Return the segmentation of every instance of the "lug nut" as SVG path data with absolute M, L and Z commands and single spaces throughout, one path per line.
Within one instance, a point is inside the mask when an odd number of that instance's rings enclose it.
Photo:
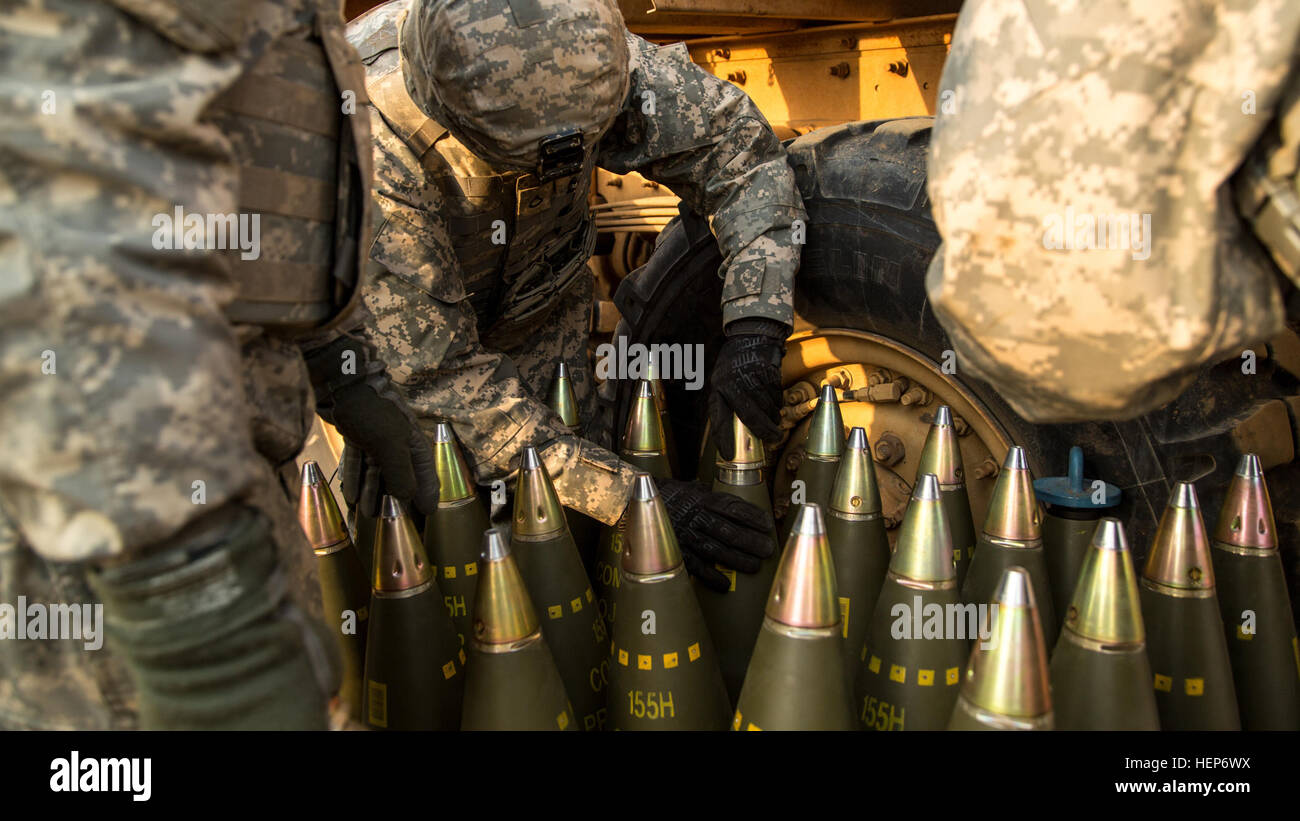
M 901 439 L 893 433 L 887 431 L 880 436 L 875 445 L 873 452 L 875 460 L 886 467 L 891 467 L 901 462 L 905 457 L 905 446 Z

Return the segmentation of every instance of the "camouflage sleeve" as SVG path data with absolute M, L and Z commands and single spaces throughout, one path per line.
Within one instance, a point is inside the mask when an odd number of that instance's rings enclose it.
M 953 341 L 959 368 L 992 383 L 1021 415 L 1036 422 L 1135 417 L 1171 400 L 1187 387 L 1199 365 L 1232 357 L 1281 329 L 1282 308 L 1268 263 L 1240 224 L 1224 185 L 1267 123 L 1300 37 L 1300 5 L 1290 0 L 1220 0 L 1197 4 L 1171 0 L 1108 0 L 1083 4 L 1061 0 L 971 0 L 963 6 L 943 74 L 929 163 L 929 193 L 943 242 L 926 276 L 930 301 Z
M 794 241 L 793 223 L 807 218 L 784 149 L 754 102 L 740 89 L 709 74 L 691 62 L 683 44 L 659 48 L 637 36 L 628 34 L 631 63 L 631 89 L 625 108 L 602 143 L 598 163 L 608 170 L 623 173 L 634 170 L 671 188 L 692 209 L 707 217 L 723 255 L 723 325 L 742 318 L 767 318 L 793 326 L 793 280 L 799 264 L 801 246 Z
M 214 126 L 199 119 L 200 112 L 241 74 L 235 51 L 215 41 L 201 55 L 105 3 L 65 0 L 8 4 L 0 33 L 0 307 L 0 496 L 26 539 L 45 558 L 68 561 L 117 555 L 169 536 L 194 517 L 200 500 L 210 510 L 246 493 L 267 465 L 255 452 L 241 376 L 240 344 L 221 309 L 234 295 L 223 251 L 161 250 L 153 241 L 162 219 L 181 209 L 188 214 L 235 214 L 237 178 L 231 147 Z
M 364 297 L 371 316 L 370 335 L 395 382 L 403 388 L 412 409 L 430 436 L 438 418 L 450 421 L 480 484 L 486 485 L 517 470 L 519 456 L 526 445 L 537 445 L 563 504 L 607 523 L 616 523 L 631 494 L 634 471 L 611 453 L 570 433 L 550 408 L 529 391 L 510 357 L 484 349 L 478 338 L 474 312 L 469 302 L 442 213 L 414 208 L 378 194 L 383 220 L 371 250 L 372 265 Z M 377 156 L 377 169 L 383 174 L 385 163 Z

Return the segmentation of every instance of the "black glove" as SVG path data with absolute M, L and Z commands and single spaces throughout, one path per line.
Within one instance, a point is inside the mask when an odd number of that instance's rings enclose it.
M 361 340 L 343 336 L 305 356 L 317 398 L 317 411 L 325 421 L 335 426 L 348 442 L 364 453 L 361 464 L 356 461 L 359 455 L 349 457 L 342 473 L 349 486 L 345 491 L 345 500 L 349 490 L 361 498 L 361 513 L 370 516 L 376 515 L 381 490 L 428 516 L 437 508 L 439 485 L 432 449 L 401 394 L 388 377 L 386 369 L 370 345 Z M 366 504 L 368 496 L 373 496 L 373 508 Z
M 734 458 L 735 446 L 731 418 L 733 413 L 758 437 L 767 442 L 775 442 L 781 437 L 780 412 L 782 405 L 781 361 L 784 353 L 784 341 L 788 333 L 787 326 L 773 320 L 758 318 L 737 320 L 727 325 L 728 336 L 720 352 L 713 371 L 708 405 L 713 439 L 719 453 L 726 459 Z
M 727 578 L 714 567 L 717 563 L 741 572 L 754 573 L 758 571 L 762 560 L 773 555 L 776 547 L 776 538 L 771 516 L 755 506 L 731 495 L 708 491 L 700 482 L 671 479 L 657 480 L 657 485 L 680 545 L 687 571 L 713 590 L 726 591 L 730 585 Z

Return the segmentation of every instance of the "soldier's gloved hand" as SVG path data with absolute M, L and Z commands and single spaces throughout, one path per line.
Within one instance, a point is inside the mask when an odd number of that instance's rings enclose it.
M 776 547 L 775 535 L 770 516 L 755 506 L 731 495 L 708 491 L 700 482 L 671 479 L 657 480 L 658 490 L 677 536 L 688 572 L 713 590 L 724 591 L 729 587 L 728 579 L 714 566 L 719 564 L 740 572 L 753 573 L 759 571 L 761 560 L 772 556 Z
M 708 401 L 712 435 L 718 451 L 724 459 L 734 458 L 735 446 L 731 417 L 733 412 L 750 431 L 766 442 L 774 442 L 780 438 L 780 410 L 782 406 L 781 362 L 788 329 L 783 323 L 763 318 L 734 320 L 726 326 L 728 336 L 719 354 L 711 379 L 711 391 Z
M 335 426 L 348 442 L 365 454 L 359 466 L 352 455 L 344 470 L 345 482 L 351 477 L 351 488 L 358 488 L 354 481 L 361 477 L 361 512 L 367 515 L 377 515 L 377 503 L 367 512 L 364 500 L 372 494 L 377 501 L 381 481 L 382 490 L 428 516 L 437 508 L 439 485 L 432 449 L 404 398 L 390 380 L 383 364 L 365 341 L 344 336 L 305 356 L 317 396 L 317 411 L 324 420 Z M 374 492 L 365 493 L 366 486 Z

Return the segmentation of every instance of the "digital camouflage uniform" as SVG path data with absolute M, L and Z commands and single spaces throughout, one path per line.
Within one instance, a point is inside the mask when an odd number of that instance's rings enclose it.
M 724 255 L 723 322 L 759 317 L 793 325 L 792 282 L 800 258 L 789 227 L 805 214 L 781 145 L 748 95 L 693 65 L 683 44 L 658 48 L 626 31 L 612 3 L 573 2 L 573 8 L 597 8 L 626 43 L 591 43 L 576 34 L 559 64 L 594 50 L 621 60 L 626 47 L 630 79 L 611 107 L 612 121 L 576 174 L 543 183 L 534 173 L 483 159 L 488 151 L 468 147 L 428 114 L 435 91 L 429 75 L 442 74 L 447 93 L 475 94 L 483 82 L 502 84 L 497 97 L 517 94 L 520 111 L 509 111 L 510 122 L 543 121 L 543 113 L 578 101 L 564 75 L 521 77 L 519 66 L 531 62 L 497 42 L 493 27 L 519 25 L 508 12 L 480 25 L 474 36 L 480 53 L 449 55 L 423 53 L 433 34 L 417 39 L 411 19 L 428 26 L 456 26 L 468 2 L 395 0 L 350 23 L 347 36 L 363 58 L 371 100 L 379 226 L 371 255 L 375 272 L 365 296 L 382 356 L 430 432 L 435 418 L 449 419 L 484 485 L 511 472 L 524 445 L 538 445 L 563 504 L 609 524 L 617 521 L 632 491 L 633 470 L 604 448 L 573 435 L 543 401 L 559 361 L 568 363 L 585 426 L 595 411 L 595 393 L 587 357 L 593 279 L 586 265 L 596 239 L 588 205 L 594 167 L 622 173 L 635 170 L 671 188 L 696 212 L 707 215 Z M 527 150 L 540 134 L 503 127 L 492 132 L 493 138 Z M 547 20 L 523 23 L 541 26 L 561 25 L 569 11 L 563 1 L 544 11 Z M 494 226 L 504 226 L 504 244 L 493 244 Z M 548 31 L 539 42 L 556 41 Z
M 0 498 L 9 520 L 0 527 L 0 602 L 94 602 L 81 561 L 132 557 L 231 502 L 261 510 L 299 603 L 319 615 L 320 605 L 308 547 L 294 516 L 292 463 L 306 436 L 315 405 L 302 354 L 362 322 L 355 280 L 367 198 L 369 146 L 361 73 L 343 37 L 339 11 L 315 0 L 258 0 L 241 4 L 195 0 L 30 0 L 8 5 L 0 19 L 0 380 Z M 137 722 L 132 680 L 108 648 L 85 652 L 80 641 L 0 641 L 0 726 L 91 729 L 130 728 Z M 157 249 L 155 214 L 171 215 L 178 205 L 191 214 L 261 212 L 260 258 L 244 262 L 235 251 Z M 359 115 L 342 116 L 340 88 L 356 94 Z M 346 172 L 339 147 L 360 158 Z M 196 481 L 207 498 L 195 504 Z M 339 222 L 351 208 L 354 226 Z M 41 368 L 52 354 L 53 373 Z
M 1231 178 L 1276 111 L 1300 43 L 1300 5 L 1292 0 L 1108 0 L 1086 3 L 1058 0 L 967 0 L 959 17 L 943 75 L 929 163 L 929 191 L 943 243 L 932 262 L 926 283 L 934 309 L 951 336 L 961 370 L 990 382 L 1027 419 L 1038 422 L 1135 417 L 1169 401 L 1187 387 L 1199 365 L 1228 358 L 1282 330 L 1283 310 L 1273 267 L 1234 207 Z M 1149 259 L 1133 240 L 1090 250 L 1084 243 L 1099 240 L 1088 220 L 1097 216 L 1150 217 Z M 1071 233 L 1073 249 L 1056 248 L 1064 235 L 1048 235 L 1058 226 Z M 1291 168 L 1294 176 L 1296 126 L 1293 122 Z

